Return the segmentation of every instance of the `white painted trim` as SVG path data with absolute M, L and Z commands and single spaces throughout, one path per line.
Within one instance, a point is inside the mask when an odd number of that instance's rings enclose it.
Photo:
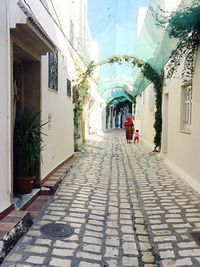
M 181 169 L 171 161 L 169 159 L 165 159 L 164 162 L 165 164 L 177 174 L 191 187 L 198 193 L 200 194 L 200 184 L 192 177 Z

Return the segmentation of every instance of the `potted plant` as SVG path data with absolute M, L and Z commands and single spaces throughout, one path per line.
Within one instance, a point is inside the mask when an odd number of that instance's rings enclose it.
M 15 178 L 14 182 L 14 186 L 17 193 L 26 194 L 31 193 L 35 176 L 40 164 L 41 158 L 41 152 L 43 148 L 42 143 L 43 142 L 42 135 L 44 134 L 41 130 L 44 124 L 40 124 L 39 116 L 38 112 L 31 111 L 27 109 L 24 109 L 23 113 L 20 114 L 16 120 L 15 124 L 14 135 L 14 174 Z

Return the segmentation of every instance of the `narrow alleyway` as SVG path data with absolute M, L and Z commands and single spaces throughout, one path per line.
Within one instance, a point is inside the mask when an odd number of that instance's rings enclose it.
M 191 266 L 196 267 L 200 266 L 200 248 L 191 235 L 192 231 L 200 231 L 200 216 L 199 195 L 187 186 L 163 164 L 162 160 L 154 155 L 149 154 L 149 150 L 142 143 L 136 144 L 126 144 L 124 132 L 120 130 L 115 130 L 103 136 L 93 137 L 88 141 L 86 149 L 82 157 L 78 158 L 76 164 L 68 174 L 57 193 L 51 200 L 36 219 L 34 225 L 18 243 L 4 261 L 2 266 L 28 267 L 33 266 L 86 267 L 121 267 L 130 266 L 134 267 L 141 266 L 149 267 L 158 266 Z M 41 226 L 54 221 L 62 223 L 69 223 L 74 229 L 74 234 L 67 238 L 55 238 L 42 234 L 40 230 Z

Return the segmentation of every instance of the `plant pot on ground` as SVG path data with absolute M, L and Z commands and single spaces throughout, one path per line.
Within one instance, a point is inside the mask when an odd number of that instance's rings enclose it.
M 19 115 L 16 119 L 14 133 L 14 184 L 15 191 L 18 193 L 25 194 L 31 193 L 33 184 L 37 170 L 39 169 L 41 159 L 42 143 L 43 142 L 42 135 L 45 134 L 41 131 L 44 124 L 40 124 L 39 115 L 40 113 L 28 110 L 29 109 L 24 109 L 23 113 Z

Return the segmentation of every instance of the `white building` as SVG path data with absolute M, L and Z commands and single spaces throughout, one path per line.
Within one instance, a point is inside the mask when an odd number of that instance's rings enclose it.
M 200 96 L 199 85 L 200 63 L 200 50 L 199 48 L 195 61 L 193 78 L 186 83 L 180 78 L 183 71 L 183 65 L 179 67 L 176 73 L 172 79 L 166 81 L 163 92 L 163 121 L 162 144 L 162 151 L 166 156 L 166 163 L 182 176 L 194 189 L 200 192 L 200 171 L 199 167 L 200 157 L 200 122 L 199 118 L 200 108 L 199 104 Z
M 15 117 L 17 113 L 20 109 L 27 108 L 41 112 L 40 118 L 42 122 L 49 121 L 45 127 L 44 148 L 42 152 L 43 161 L 40 167 L 40 173 L 36 181 L 38 185 L 45 177 L 74 154 L 74 133 L 73 110 L 74 106 L 72 96 L 72 80 L 75 75 L 75 58 L 85 63 L 90 61 L 90 48 L 93 41 L 85 36 L 88 32 L 86 17 L 87 0 L 77 1 L 61 0 L 57 1 L 31 0 L 2 0 L 0 11 L 0 54 L 2 67 L 0 74 L 1 93 L 0 104 L 0 134 L 1 138 L 0 147 L 0 157 L 1 161 L 0 176 L 0 184 L 1 188 L 0 201 L 0 217 L 4 215 L 13 208 L 13 133 Z

